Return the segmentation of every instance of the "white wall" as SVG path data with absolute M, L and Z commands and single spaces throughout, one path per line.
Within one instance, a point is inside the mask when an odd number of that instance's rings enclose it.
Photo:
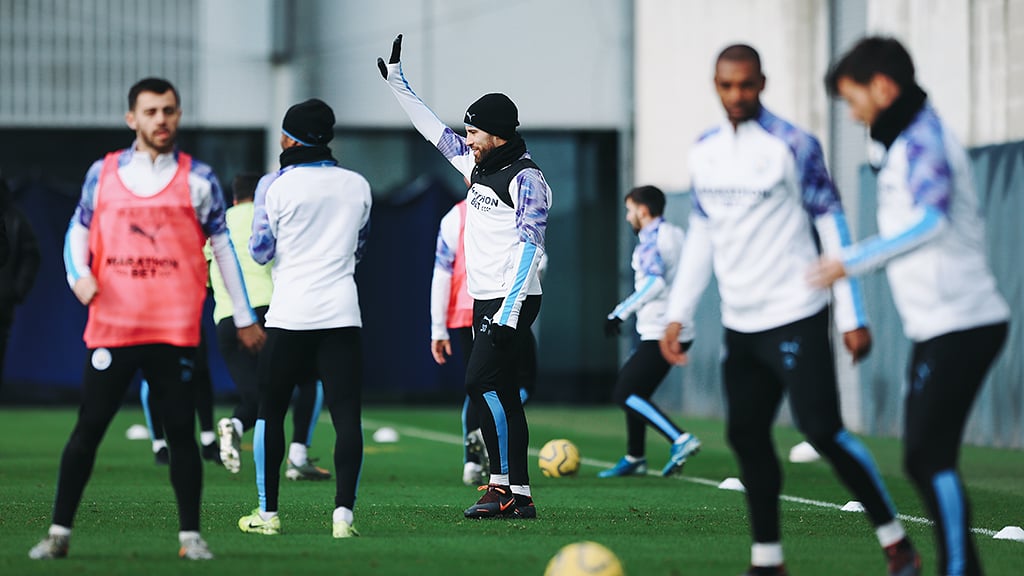
M 869 32 L 893 35 L 906 45 L 915 62 L 919 82 L 929 94 L 938 111 L 965 144 L 972 146 L 1002 142 L 1024 138 L 1024 40 L 1024 0 L 870 0 L 868 14 Z
M 662 0 L 637 0 L 636 5 L 636 183 L 654 184 L 668 191 L 681 191 L 689 185 L 685 165 L 690 145 L 701 132 L 725 119 L 712 82 L 714 61 L 720 50 L 732 43 L 748 43 L 759 51 L 767 81 L 763 102 L 771 110 L 821 137 L 827 125 L 827 103 L 820 79 L 827 68 L 827 15 L 823 2 L 812 0 L 720 0 L 710 2 Z
M 625 27 L 631 3 L 623 0 L 516 0 L 393 0 L 385 2 L 340 2 L 315 0 L 315 10 L 303 14 L 298 27 L 315 39 L 315 45 L 303 47 L 297 62 L 317 67 L 318 77 L 296 77 L 298 99 L 317 95 L 332 104 L 341 126 L 408 128 L 408 121 L 379 76 L 375 59 L 389 56 L 393 38 L 403 32 L 403 66 L 411 85 L 445 122 L 460 128 L 465 108 L 486 92 L 505 92 L 518 105 L 523 128 L 622 128 L 631 120 L 627 110 L 629 61 L 628 31 Z
M 201 57 L 197 59 L 197 83 L 200 88 L 199 101 L 193 106 L 186 105 L 191 121 L 206 127 L 262 127 L 272 112 L 272 90 L 270 57 L 271 45 L 270 0 L 219 0 L 199 2 L 197 6 L 197 43 Z

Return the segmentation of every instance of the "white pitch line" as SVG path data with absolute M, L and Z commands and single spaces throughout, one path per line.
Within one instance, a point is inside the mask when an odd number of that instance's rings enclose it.
M 375 427 L 390 426 L 403 434 L 427 440 L 456 445 L 463 445 L 464 441 L 460 436 L 409 426 L 390 424 L 373 420 L 363 419 L 364 427 Z M 800 497 L 781 494 L 780 499 L 785 501 L 818 507 L 841 510 L 843 505 Z M 692 476 L 678 476 L 681 480 L 705 486 L 718 488 L 719 482 L 711 479 Z M 611 468 L 615 463 L 589 458 L 581 458 L 581 464 L 599 468 Z M 898 514 L 898 518 L 907 522 L 928 525 L 933 525 L 932 521 L 926 518 L 903 514 Z M 995 536 L 998 531 L 985 528 L 971 528 L 972 532 L 991 537 Z M 539 454 L 539 449 L 530 448 L 529 453 L 535 456 Z M 647 475 L 660 476 L 658 472 L 650 471 Z

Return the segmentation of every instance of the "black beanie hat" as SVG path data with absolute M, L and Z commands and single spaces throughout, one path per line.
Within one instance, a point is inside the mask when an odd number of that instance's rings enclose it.
M 486 94 L 470 105 L 466 113 L 464 123 L 506 140 L 511 140 L 515 134 L 516 128 L 519 124 L 517 107 L 506 95 L 499 93 Z
M 330 106 L 321 100 L 314 98 L 291 106 L 285 114 L 282 126 L 284 134 L 303 145 L 308 146 L 325 145 L 333 139 L 334 133 L 335 116 Z

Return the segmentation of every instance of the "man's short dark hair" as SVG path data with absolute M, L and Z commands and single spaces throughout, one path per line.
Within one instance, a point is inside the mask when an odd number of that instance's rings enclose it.
M 180 98 L 179 94 L 173 85 L 165 79 L 153 77 L 147 77 L 135 83 L 130 89 L 128 96 L 129 111 L 134 109 L 139 94 L 143 92 L 152 92 L 156 94 L 163 94 L 169 91 L 173 92 L 176 104 L 180 107 Z
M 847 78 L 859 85 L 867 85 L 876 74 L 881 74 L 891 79 L 904 90 L 916 86 L 914 64 L 908 52 L 900 42 L 891 37 L 871 36 L 862 39 L 848 51 L 830 68 L 825 78 L 826 89 L 832 97 L 838 95 L 838 83 L 841 78 Z
M 262 178 L 262 174 L 254 172 L 245 172 L 237 174 L 232 183 L 232 192 L 235 201 L 246 200 L 253 200 L 259 180 Z
M 727 47 L 720 52 L 716 60 L 716 68 L 718 63 L 722 61 L 743 62 L 748 62 L 753 64 L 760 75 L 762 73 L 760 56 L 756 49 L 746 44 L 734 44 Z
M 665 194 L 659 188 L 650 185 L 646 185 L 633 188 L 624 198 L 636 204 L 645 206 L 652 217 L 657 217 L 663 215 L 666 202 Z

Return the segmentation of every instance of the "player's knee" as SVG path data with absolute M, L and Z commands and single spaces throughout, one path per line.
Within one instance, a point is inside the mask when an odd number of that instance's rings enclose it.
M 927 485 L 935 474 L 939 472 L 943 467 L 930 453 L 925 445 L 906 444 L 903 459 L 903 468 L 906 473 L 917 485 L 922 486 Z

